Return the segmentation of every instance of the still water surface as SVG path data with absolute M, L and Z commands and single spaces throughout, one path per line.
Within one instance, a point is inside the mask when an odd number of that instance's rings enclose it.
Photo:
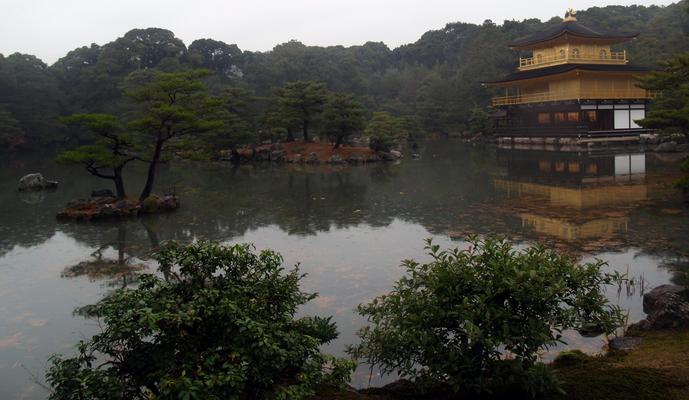
M 4 156 L 0 162 L 0 399 L 44 399 L 48 395 L 34 380 L 42 381 L 47 358 L 53 353 L 70 354 L 77 341 L 98 331 L 97 322 L 83 317 L 80 308 L 97 301 L 110 291 L 131 283 L 138 272 L 154 267 L 149 256 L 162 240 L 212 239 L 228 243 L 252 242 L 260 249 L 271 248 L 282 253 L 288 265 L 299 263 L 308 276 L 302 283 L 305 290 L 318 292 L 321 296 L 304 308 L 306 314 L 333 315 L 342 335 L 325 350 L 341 355 L 346 344 L 356 342 L 356 330 L 365 322 L 353 312 L 358 304 L 386 292 L 403 272 L 399 261 L 408 258 L 424 259 L 424 238 L 431 238 L 442 246 L 464 247 L 466 235 L 504 235 L 519 245 L 540 241 L 580 256 L 585 261 L 598 257 L 637 281 L 636 285 L 608 289 L 609 297 L 628 311 L 630 322 L 642 319 L 641 298 L 643 292 L 669 281 L 685 283 L 689 244 L 689 211 L 670 184 L 677 176 L 678 162 L 674 157 L 628 149 L 575 153 L 471 147 L 451 140 L 423 144 L 419 161 L 408 158 L 399 163 L 346 167 L 316 166 L 234 166 L 219 164 L 176 163 L 162 167 L 159 189 L 168 188 L 181 196 L 182 208 L 174 213 L 110 223 L 58 223 L 53 216 L 68 200 L 84 196 L 105 185 L 75 167 L 56 166 L 49 157 Z M 56 192 L 22 194 L 15 191 L 19 176 L 38 171 L 61 182 Z M 603 338 L 585 339 L 572 333 L 569 346 L 599 351 Z M 368 384 L 368 369 L 361 367 L 353 381 L 359 386 Z M 135 194 L 142 184 L 133 175 L 128 182 L 130 192 Z M 373 375 L 373 385 L 387 380 Z

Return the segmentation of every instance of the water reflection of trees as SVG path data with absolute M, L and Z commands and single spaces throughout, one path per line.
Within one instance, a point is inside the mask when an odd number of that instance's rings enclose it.
M 108 280 L 108 286 L 114 286 L 125 287 L 136 281 L 136 275 L 147 268 L 146 264 L 139 258 L 134 255 L 135 247 L 129 248 L 127 240 L 127 229 L 126 224 L 120 223 L 116 225 L 117 235 L 115 240 L 102 242 L 96 250 L 91 254 L 89 259 L 65 268 L 61 275 L 64 278 L 75 278 L 84 276 L 93 281 L 97 281 Z M 110 250 L 116 253 L 114 257 L 107 255 Z
M 434 234 L 498 234 L 526 240 L 541 240 L 569 247 L 573 240 L 547 234 L 528 227 L 544 221 L 541 217 L 566 218 L 571 229 L 625 229 L 605 238 L 588 237 L 588 244 L 599 242 L 601 248 L 637 246 L 653 254 L 667 250 L 672 252 L 685 247 L 689 224 L 677 224 L 677 216 L 654 211 L 656 188 L 648 181 L 650 201 L 645 204 L 616 204 L 613 211 L 595 207 L 571 212 L 545 203 L 537 198 L 507 197 L 495 184 L 494 176 L 512 179 L 525 179 L 524 164 L 531 162 L 538 169 L 542 153 L 477 148 L 454 142 L 428 142 L 420 148 L 421 160 L 404 159 L 400 164 L 371 164 L 363 166 L 258 165 L 236 167 L 229 165 L 176 162 L 162 167 L 160 188 L 173 187 L 182 198 L 182 208 L 173 213 L 149 216 L 125 221 L 81 224 L 55 222 L 54 215 L 69 199 L 88 193 L 99 185 L 76 171 L 54 166 L 49 159 L 31 170 L 53 170 L 62 183 L 59 192 L 46 194 L 41 203 L 32 205 L 22 202 L 16 192 L 14 176 L 26 171 L 9 169 L 0 171 L 0 207 L 6 210 L 0 229 L 0 255 L 17 245 L 30 246 L 42 243 L 60 230 L 84 244 L 96 248 L 112 241 L 112 230 L 121 225 L 126 228 L 129 253 L 144 256 L 162 240 L 188 241 L 198 238 L 229 240 L 261 227 L 274 226 L 290 234 L 306 236 L 333 229 L 362 224 L 378 227 L 388 226 L 395 218 L 419 224 Z M 588 156 L 575 153 L 545 153 L 551 166 L 568 165 L 581 161 L 580 173 L 587 171 Z M 666 174 L 673 166 L 651 158 L 647 165 L 647 173 Z M 578 191 L 578 183 L 568 180 L 550 183 L 552 187 Z M 544 176 L 525 177 L 541 185 Z M 596 171 L 611 167 L 605 161 Z

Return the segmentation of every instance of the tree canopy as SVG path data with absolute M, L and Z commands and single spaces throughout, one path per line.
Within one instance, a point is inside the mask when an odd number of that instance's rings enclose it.
M 689 53 L 684 53 L 662 63 L 663 70 L 655 72 L 641 80 L 642 87 L 662 93 L 654 102 L 646 117 L 638 123 L 646 128 L 656 129 L 670 133 L 679 133 L 689 139 Z
M 129 124 L 129 128 L 136 133 L 147 150 L 147 155 L 141 158 L 149 164 L 146 182 L 140 196 L 141 201 L 151 196 L 158 166 L 164 153 L 170 150 L 176 139 L 189 135 L 198 135 L 204 132 L 221 128 L 223 124 L 216 116 L 214 111 L 221 106 L 220 100 L 211 96 L 201 79 L 211 74 L 206 70 L 193 70 L 184 72 L 151 72 L 145 71 L 140 74 L 133 74 L 128 79 L 128 87 L 125 91 L 126 95 L 133 100 L 135 117 Z
M 64 151 L 58 157 L 58 162 L 65 164 L 81 164 L 91 174 L 100 178 L 112 180 L 115 186 L 117 197 L 122 198 L 127 197 L 123 177 L 123 169 L 128 163 L 137 159 L 138 157 L 135 151 L 135 145 L 131 136 L 123 132 L 116 117 L 108 114 L 75 114 L 62 120 L 69 124 L 81 125 L 89 129 L 96 137 L 94 144 L 80 146 L 75 149 Z M 110 173 L 102 171 L 107 169 Z
M 362 131 L 364 126 L 364 110 L 362 105 L 354 99 L 352 95 L 338 94 L 333 94 L 327 101 L 323 114 L 323 130 L 334 142 L 334 148 L 338 148 L 348 136 Z
M 325 87 L 332 92 L 353 94 L 366 110 L 380 110 L 415 121 L 419 131 L 426 133 L 451 133 L 469 130 L 472 110 L 486 106 L 494 92 L 481 86 L 480 81 L 497 78 L 514 70 L 519 54 L 509 49 L 507 43 L 561 22 L 562 18 L 556 17 L 546 21 L 533 19 L 476 24 L 453 22 L 440 29 L 426 32 L 416 41 L 391 50 L 384 43 L 370 42 L 357 46 L 308 46 L 297 41 L 283 43 L 266 52 L 243 51 L 235 45 L 212 39 L 199 39 L 186 46 L 172 31 L 158 28 L 135 29 L 108 43 L 78 47 L 49 67 L 31 55 L 15 54 L 0 58 L 0 102 L 17 122 L 27 142 L 60 143 L 79 140 L 73 132 L 65 133 L 56 122 L 58 116 L 76 113 L 100 113 L 119 114 L 129 101 L 120 89 L 130 74 L 150 71 L 179 72 L 202 68 L 212 71 L 205 81 L 212 93 L 218 93 L 227 85 L 252 91 L 261 100 L 283 91 L 279 107 L 270 101 L 257 101 L 256 111 L 264 116 L 262 130 L 301 132 L 308 137 L 325 103 L 321 89 Z M 654 6 L 617 6 L 595 7 L 579 11 L 577 17 L 582 24 L 599 28 L 640 32 L 639 39 L 616 46 L 616 50 L 628 50 L 633 63 L 651 66 L 688 50 L 689 16 L 685 11 L 687 0 L 664 7 Z

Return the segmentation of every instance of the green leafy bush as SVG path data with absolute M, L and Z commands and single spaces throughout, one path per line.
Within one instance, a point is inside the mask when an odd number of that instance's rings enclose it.
M 429 241 L 427 247 L 433 260 L 425 264 L 405 260 L 406 275 L 398 281 L 391 292 L 359 307 L 359 311 L 372 324 L 360 330 L 361 343 L 349 349 L 352 354 L 372 365 L 379 366 L 384 373 L 398 372 L 403 378 L 411 378 L 421 387 L 441 387 L 453 391 L 483 393 L 515 388 L 533 395 L 559 389 L 550 369 L 537 362 L 537 352 L 563 341 L 562 331 L 596 324 L 604 332 L 612 332 L 622 321 L 619 308 L 608 303 L 601 290 L 602 286 L 613 283 L 619 276 L 602 272 L 603 263 L 598 261 L 579 266 L 572 258 L 539 246 L 517 251 L 505 240 L 472 238 L 468 249 L 443 251 Z
M 50 399 L 297 399 L 314 393 L 316 387 L 323 384 L 340 384 L 347 382 L 354 365 L 353 361 L 334 358 L 320 353 L 319 346 L 337 337 L 337 330 L 329 318 L 309 317 L 295 319 L 296 309 L 316 296 L 299 290 L 299 281 L 303 277 L 298 270 L 283 271 L 281 255 L 271 251 L 253 252 L 248 245 L 222 246 L 212 242 L 201 242 L 186 246 L 168 242 L 157 256 L 162 276 L 143 275 L 138 289 L 119 291 L 95 305 L 93 311 L 105 324 L 104 330 L 88 341 L 79 344 L 77 355 L 71 359 L 53 355 L 46 378 L 53 390 Z
M 365 130 L 365 135 L 369 137 L 369 147 L 375 151 L 388 152 L 400 142 L 406 135 L 402 119 L 394 116 L 386 112 L 374 112 L 372 117 Z

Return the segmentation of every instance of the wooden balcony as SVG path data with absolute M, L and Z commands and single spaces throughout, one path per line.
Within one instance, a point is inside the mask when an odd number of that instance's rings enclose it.
M 576 100 L 635 100 L 652 99 L 658 96 L 658 92 L 644 90 L 639 88 L 634 88 L 630 89 L 594 90 L 585 90 L 562 92 L 547 92 L 510 96 L 494 97 L 492 100 L 492 106 L 501 106 L 555 101 Z
M 560 53 L 559 55 L 550 57 L 542 56 L 524 58 L 520 58 L 519 70 L 521 71 L 568 63 L 603 64 L 627 64 L 629 61 L 627 57 L 626 51 L 618 52 L 601 52 L 596 54 L 590 53 L 581 53 L 573 51 Z

